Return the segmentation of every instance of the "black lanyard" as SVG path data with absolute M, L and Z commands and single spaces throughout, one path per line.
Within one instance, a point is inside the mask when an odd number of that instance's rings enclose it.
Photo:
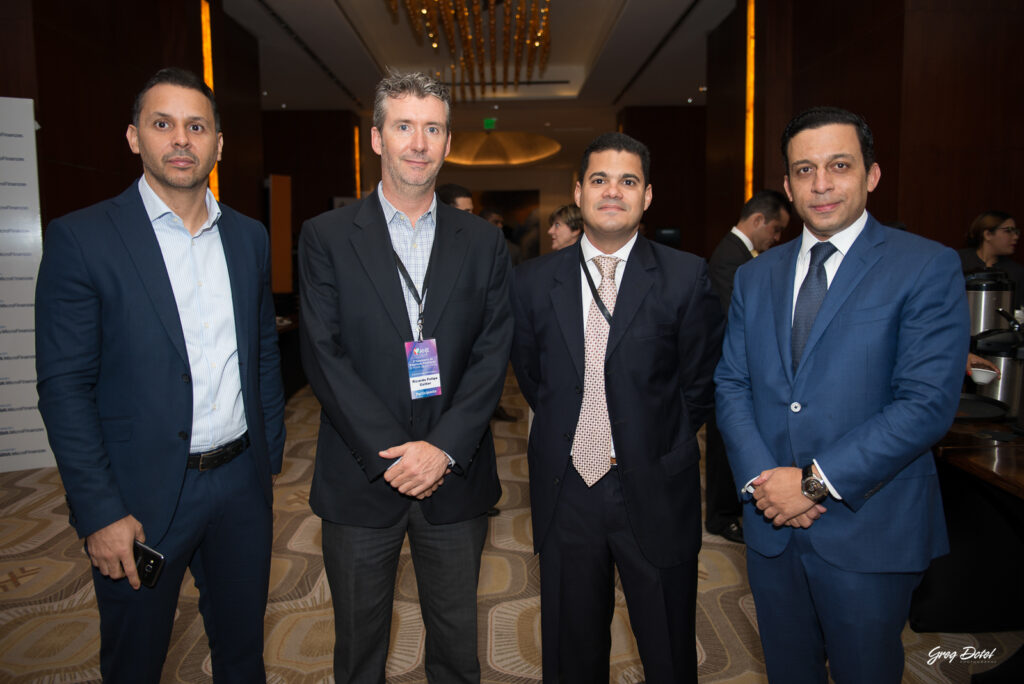
M 580 263 L 593 296 L 594 300 L 603 316 L 610 327 L 612 320 L 612 315 L 609 311 L 599 295 L 583 256 L 582 251 L 580 247 L 579 252 Z M 614 278 L 614 273 L 612 277 Z
M 422 342 L 424 304 L 423 302 L 427 293 L 427 279 L 429 275 L 429 263 L 424 279 L 424 288 L 422 296 L 417 289 L 410 275 L 396 251 L 393 248 L 393 254 L 398 268 L 408 289 L 416 301 L 418 309 L 417 328 L 417 340 Z

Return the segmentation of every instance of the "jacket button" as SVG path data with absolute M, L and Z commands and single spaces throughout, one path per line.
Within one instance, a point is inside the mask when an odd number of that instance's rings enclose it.
M 184 373 L 181 377 L 182 381 L 187 384 L 190 383 L 191 378 L 189 374 L 188 373 Z
M 802 405 L 798 402 L 793 402 L 790 404 L 790 408 L 791 412 L 795 413 L 799 413 L 802 409 Z
M 184 431 L 179 431 L 178 436 L 181 440 L 185 440 L 188 439 L 188 433 Z
M 560 483 L 560 479 L 557 477 L 556 476 L 553 480 L 553 484 L 557 487 Z

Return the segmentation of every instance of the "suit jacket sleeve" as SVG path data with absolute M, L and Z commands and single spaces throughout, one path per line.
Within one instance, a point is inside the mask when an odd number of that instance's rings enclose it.
M 761 472 L 776 467 L 778 464 L 763 439 L 757 426 L 754 409 L 751 380 L 747 363 L 747 332 L 745 328 L 745 301 L 748 294 L 743 271 L 739 271 L 734 279 L 736 284 L 731 301 L 721 358 L 715 372 L 715 392 L 716 419 L 725 444 L 727 456 L 737 485 L 743 497 L 742 487 Z M 770 331 L 751 331 L 758 341 L 753 344 L 774 344 Z
M 338 296 L 331 261 L 320 228 L 327 227 L 313 220 L 305 222 L 300 235 L 298 253 L 300 277 L 300 332 L 302 363 L 313 391 L 321 403 L 328 419 L 344 440 L 369 480 L 376 480 L 391 462 L 379 457 L 380 450 L 410 441 L 409 434 L 358 372 L 344 346 L 344 336 L 338 316 Z
M 892 373 L 893 400 L 866 421 L 846 434 L 816 457 L 819 465 L 847 504 L 855 510 L 906 466 L 943 437 L 953 420 L 957 408 L 969 340 L 969 318 L 958 256 L 952 250 L 943 249 L 925 264 L 918 274 L 909 277 L 914 286 L 898 313 L 897 357 Z
M 57 219 L 48 226 L 36 290 L 36 355 L 39 407 L 58 466 L 72 513 L 72 522 L 80 537 L 84 537 L 128 515 L 104 444 L 96 394 L 103 334 L 100 296 L 92 284 L 89 269 L 75 234 Z
M 714 389 L 713 374 L 720 355 L 724 323 L 717 299 L 711 287 L 705 262 L 701 259 L 684 317 L 679 326 L 679 348 L 681 353 L 680 362 L 687 372 L 683 377 L 683 398 L 694 429 L 705 423 L 714 409 Z
M 439 420 L 430 430 L 427 441 L 450 455 L 456 462 L 455 471 L 465 470 L 476 453 L 503 390 L 508 365 L 513 333 L 513 320 L 509 302 L 510 260 L 505 241 L 500 231 L 494 231 L 493 246 L 486 257 L 492 265 L 487 289 L 485 310 L 477 336 L 473 342 L 467 365 L 462 373 L 454 398 Z
M 260 385 L 259 392 L 269 458 L 271 466 L 271 473 L 280 473 L 285 440 L 284 411 L 284 392 L 280 364 L 280 356 L 275 311 L 272 295 L 270 276 L 270 257 L 269 238 L 265 230 L 260 225 L 260 235 L 262 242 L 263 261 L 258 271 L 260 298 L 258 315 L 259 355 L 259 365 Z
M 728 314 L 733 290 L 734 277 L 737 269 L 752 257 L 741 244 L 743 252 L 739 251 L 734 244 L 729 241 L 730 234 L 715 250 L 709 262 L 709 273 L 714 291 L 718 296 L 723 314 Z
M 525 295 L 526 282 L 517 284 L 517 279 L 525 277 L 522 265 L 514 271 L 511 279 L 510 298 L 515 325 L 511 359 L 521 393 L 531 407 L 536 407 L 536 397 L 539 380 L 538 357 L 530 313 L 522 300 Z

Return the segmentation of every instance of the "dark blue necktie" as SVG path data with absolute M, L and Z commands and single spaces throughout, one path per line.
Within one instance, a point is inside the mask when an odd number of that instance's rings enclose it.
M 794 373 L 797 368 L 812 326 L 828 288 L 828 283 L 824 263 L 837 249 L 831 242 L 820 242 L 812 247 L 810 263 L 807 274 L 800 288 L 794 311 L 792 327 L 792 365 Z

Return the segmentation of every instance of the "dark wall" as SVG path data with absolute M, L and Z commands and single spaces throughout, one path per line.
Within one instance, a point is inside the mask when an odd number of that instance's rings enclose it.
M 901 131 L 899 216 L 911 229 L 960 248 L 971 220 L 984 210 L 997 209 L 1010 212 L 1020 226 L 1024 219 L 1024 93 L 1024 71 L 1020 36 L 1024 23 L 1024 3 L 1014 0 L 975 0 L 955 2 L 907 0 Z M 1024 262 L 1024 249 L 1018 246 L 1016 258 Z
M 705 169 L 707 188 L 705 199 L 705 238 L 703 248 L 699 253 L 707 258 L 724 235 L 737 221 L 744 198 L 745 53 L 745 9 L 737 8 L 707 37 L 707 132 L 705 144 Z
M 653 193 L 652 202 L 643 219 L 649 234 L 660 228 L 679 228 L 681 234 L 680 249 L 703 254 L 704 244 L 703 228 L 705 224 L 704 207 L 705 184 L 704 161 L 706 120 L 704 107 L 628 107 L 619 112 L 618 121 L 622 131 L 647 145 L 651 150 L 651 181 Z
M 120 0 L 74 3 L 51 0 L 13 0 L 3 4 L 0 21 L 0 95 L 35 98 L 41 210 L 44 225 L 53 218 L 120 193 L 141 173 L 141 165 L 124 140 L 134 96 L 150 75 L 163 66 L 176 65 L 202 73 L 200 2 L 140 3 Z M 223 15 L 216 4 L 212 13 L 215 85 L 228 133 L 221 176 L 222 200 L 244 212 L 259 215 L 261 204 L 258 57 L 255 40 Z
M 968 223 L 981 211 L 998 207 L 1021 219 L 1024 214 L 1024 171 L 1016 161 L 1024 151 L 1024 128 L 1018 123 L 1024 107 L 1024 71 L 1016 67 L 1020 60 L 1016 34 L 1024 23 L 1024 3 L 1005 0 L 871 0 L 860 3 L 796 3 L 792 0 L 777 0 L 769 6 L 761 2 L 757 18 L 757 89 L 755 97 L 755 145 L 754 188 L 781 188 L 782 160 L 778 142 L 785 124 L 796 112 L 814 105 L 832 104 L 863 114 L 874 132 L 882 178 L 867 207 L 880 221 L 902 220 L 911 230 L 954 247 L 961 246 Z M 739 8 L 708 37 L 708 185 L 708 225 L 726 215 L 734 222 L 736 210 L 727 196 L 742 175 L 744 40 L 745 8 Z M 800 224 L 795 219 L 785 237 L 796 236 Z
M 293 233 L 297 236 L 303 221 L 330 209 L 334 197 L 356 197 L 354 159 L 354 127 L 359 124 L 358 116 L 348 111 L 335 110 L 331 111 L 264 111 L 262 120 L 265 175 L 278 174 L 292 176 L 292 197 Z
M 244 214 L 265 222 L 262 120 L 258 41 L 221 10 L 215 8 L 211 13 L 215 94 L 220 110 L 225 143 L 219 168 L 220 196 L 222 201 Z

